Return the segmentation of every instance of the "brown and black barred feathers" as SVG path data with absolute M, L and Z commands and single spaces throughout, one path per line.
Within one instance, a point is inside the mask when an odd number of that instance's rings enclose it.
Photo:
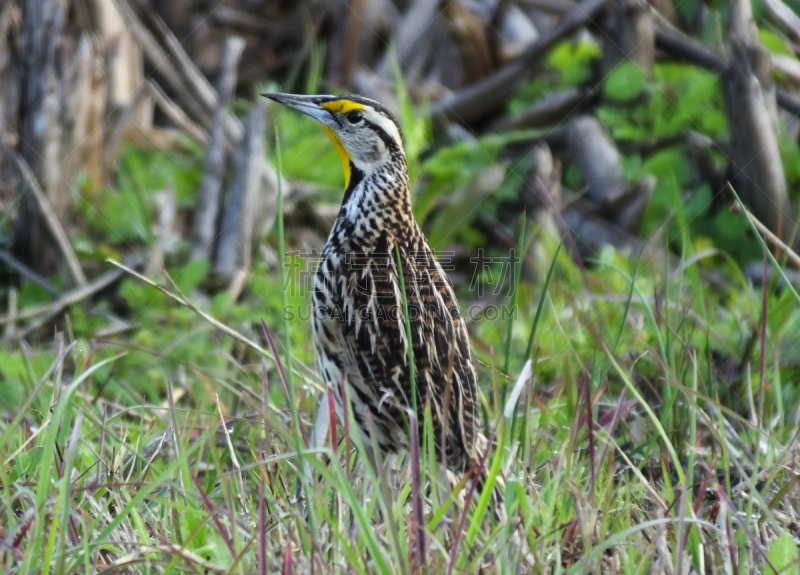
M 343 383 L 351 406 L 351 411 L 366 446 L 375 441 L 382 451 L 392 453 L 409 449 L 408 411 L 412 406 L 409 349 L 398 263 L 402 268 L 410 325 L 417 407 L 430 405 L 437 459 L 459 477 L 480 467 L 476 488 L 483 487 L 488 467 L 485 456 L 488 440 L 482 435 L 477 377 L 467 331 L 452 286 L 412 213 L 407 166 L 400 130 L 394 117 L 377 102 L 352 95 L 315 97 L 334 119 L 300 110 L 323 122 L 342 156 L 348 180 L 344 200 L 319 261 L 313 292 L 315 340 L 321 373 L 335 396 L 340 419 L 343 414 Z M 493 491 L 493 513 L 503 517 L 500 481 Z M 350 132 L 353 110 L 358 110 L 356 134 Z M 337 117 L 330 109 L 345 111 L 344 119 Z M 423 433 L 423 417 L 419 416 L 420 438 Z

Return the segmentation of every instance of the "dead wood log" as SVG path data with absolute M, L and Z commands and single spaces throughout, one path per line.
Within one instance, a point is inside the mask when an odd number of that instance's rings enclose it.
M 731 57 L 727 70 L 723 74 L 724 94 L 731 141 L 729 156 L 732 183 L 742 199 L 759 219 L 780 238 L 786 239 L 795 229 L 778 142 L 776 97 L 768 54 L 761 45 L 749 0 L 733 0 L 730 41 Z
M 554 28 L 545 32 L 516 59 L 479 82 L 469 87 L 435 102 L 431 107 L 432 116 L 443 116 L 448 119 L 468 124 L 478 121 L 494 111 L 505 102 L 515 88 L 528 78 L 532 68 L 552 46 L 588 23 L 596 16 L 607 0 L 584 0 L 574 6 Z
M 650 7 L 642 0 L 612 0 L 603 14 L 600 27 L 603 33 L 603 52 L 602 67 L 604 75 L 610 73 L 621 61 L 631 61 L 639 65 L 648 75 L 652 68 L 655 53 L 654 36 L 654 25 Z
M 217 106 L 212 125 L 209 145 L 205 160 L 203 180 L 199 192 L 194 216 L 192 246 L 192 257 L 200 257 L 210 259 L 220 206 L 221 191 L 225 175 L 225 146 L 224 125 L 228 105 L 233 93 L 237 77 L 236 72 L 240 58 L 244 48 L 244 41 L 234 36 L 226 42 L 222 68 L 217 89 Z
M 213 269 L 218 276 L 231 279 L 238 269 L 249 269 L 251 264 L 251 255 L 255 223 L 263 209 L 258 209 L 267 201 L 274 201 L 274 197 L 266 198 L 265 195 L 274 196 L 276 189 L 261 189 L 261 163 L 264 153 L 264 134 L 266 127 L 266 102 L 257 99 L 248 110 L 245 133 L 236 156 L 233 177 L 220 227 L 220 236 L 217 247 Z
M 22 14 L 22 51 L 20 58 L 22 73 L 19 128 L 19 151 L 23 160 L 29 167 L 35 181 L 54 210 L 54 218 L 61 221 L 65 218 L 68 202 L 59 192 L 67 191 L 60 185 L 60 172 L 62 125 L 59 120 L 60 108 L 56 54 L 56 45 L 61 35 L 66 8 L 61 0 L 31 0 L 23 3 Z M 40 199 L 21 190 L 13 247 L 14 254 L 25 264 L 37 271 L 46 274 L 56 269 L 59 261 L 57 245 L 42 213 Z
M 571 121 L 567 127 L 565 136 L 567 151 L 570 158 L 575 161 L 587 187 L 586 195 L 595 205 L 597 210 L 605 215 L 612 222 L 629 231 L 635 232 L 639 227 L 646 206 L 654 187 L 654 181 L 650 178 L 632 183 L 627 181 L 623 174 L 622 157 L 615 145 L 597 120 L 587 116 L 579 116 Z

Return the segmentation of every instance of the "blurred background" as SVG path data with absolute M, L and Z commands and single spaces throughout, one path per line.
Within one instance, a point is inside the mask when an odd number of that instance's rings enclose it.
M 214 428 L 217 415 L 240 416 L 260 407 L 262 378 L 277 378 L 276 366 L 247 341 L 267 347 L 262 319 L 295 372 L 302 427 L 309 429 L 321 387 L 311 339 L 309 281 L 342 198 L 343 174 L 335 149 L 315 122 L 272 105 L 259 92 L 356 93 L 378 100 L 397 115 L 404 133 L 416 216 L 450 275 L 467 316 L 490 421 L 528 358 L 534 358 L 533 391 L 522 396 L 544 427 L 570 425 L 583 388 L 600 402 L 596 417 L 615 413 L 615 431 L 634 443 L 656 435 L 625 399 L 626 376 L 644 391 L 669 438 L 688 438 L 689 408 L 675 397 L 693 381 L 713 404 L 709 421 L 726 416 L 741 434 L 769 420 L 775 442 L 789 442 L 799 414 L 800 307 L 797 299 L 800 179 L 800 1 L 784 0 L 5 0 L 0 3 L 0 415 L 10 422 L 16 408 L 57 366 L 66 383 L 94 368 L 81 393 L 87 411 L 136 414 L 134 438 L 165 426 L 163 408 L 177 406 L 209 416 L 200 427 Z M 276 383 L 268 392 L 278 414 L 288 405 L 287 392 Z M 48 412 L 49 396 L 24 418 L 30 423 Z M 651 442 L 640 461 L 660 465 Z M 710 433 L 695 444 L 726 444 Z M 737 194 L 755 219 L 749 220 L 735 201 Z M 754 395 L 763 401 L 754 421 Z
M 354 0 L 282 1 L 6 0 L 0 9 L 0 290 L 1 324 L 9 351 L 23 341 L 49 343 L 55 329 L 89 341 L 102 336 L 136 340 L 152 327 L 142 317 L 158 307 L 158 295 L 105 262 L 108 257 L 154 277 L 165 272 L 182 288 L 242 316 L 282 315 L 275 282 L 308 282 L 295 272 L 313 268 L 314 251 L 322 246 L 341 199 L 342 173 L 332 146 L 314 123 L 272 108 L 257 94 L 267 89 L 303 93 L 356 92 L 380 101 L 397 114 L 404 129 L 417 216 L 436 250 L 449 253 L 452 277 L 469 305 L 497 304 L 474 292 L 475 277 L 496 282 L 520 241 L 520 226 L 527 229 L 523 280 L 541 280 L 549 255 L 539 237 L 564 239 L 575 264 L 592 266 L 608 245 L 627 256 L 672 267 L 691 250 L 730 256 L 749 280 L 762 281 L 762 246 L 745 218 L 732 213 L 733 188 L 776 241 L 797 245 L 796 205 L 800 166 L 800 62 L 800 21 L 793 1 L 609 0 Z M 278 262 L 275 226 L 280 186 L 291 264 Z M 710 265 L 703 278 L 719 286 L 726 273 Z M 308 339 L 307 322 L 293 331 L 296 338 Z M 0 361 L 0 378 L 15 370 Z M 296 270 L 281 281 L 280 267 Z
M 483 241 L 496 245 L 517 231 L 508 218 L 524 209 L 530 219 L 557 208 L 582 257 L 591 259 L 605 244 L 637 252 L 644 238 L 659 235 L 650 248 L 672 247 L 685 238 L 706 238 L 745 265 L 760 252 L 747 238 L 748 224 L 729 215 L 729 181 L 763 224 L 789 244 L 796 238 L 792 185 L 799 179 L 798 128 L 800 66 L 795 55 L 800 25 L 792 2 L 615 1 L 487 0 L 219 1 L 68 0 L 27 2 L 7 0 L 0 11 L 2 152 L 0 163 L 2 277 L 17 290 L 38 274 L 53 283 L 47 290 L 84 286 L 103 266 L 104 254 L 138 259 L 154 268 L 203 256 L 222 280 L 251 265 L 253 248 L 262 242 L 274 220 L 277 176 L 272 110 L 255 95 L 267 88 L 299 93 L 352 91 L 378 100 L 401 116 L 412 166 L 417 215 L 440 250 Z M 326 234 L 341 178 L 327 145 L 305 121 L 285 118 L 285 201 L 292 234 Z

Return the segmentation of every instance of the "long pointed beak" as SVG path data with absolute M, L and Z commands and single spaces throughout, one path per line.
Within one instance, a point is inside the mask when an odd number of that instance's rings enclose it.
M 262 96 L 277 102 L 295 111 L 300 112 L 326 125 L 331 118 L 331 113 L 319 104 L 320 96 L 312 96 L 291 94 L 279 93 L 263 93 Z

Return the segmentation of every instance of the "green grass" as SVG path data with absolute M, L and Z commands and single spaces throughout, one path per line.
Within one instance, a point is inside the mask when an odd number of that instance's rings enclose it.
M 486 256 L 499 258 L 479 278 L 487 284 L 483 296 L 469 289 L 471 269 L 461 269 L 456 286 L 477 361 L 486 436 L 496 439 L 485 463 L 491 481 L 504 477 L 507 523 L 496 525 L 489 507 L 488 490 L 465 505 L 466 481 L 456 494 L 436 470 L 430 405 L 416 405 L 408 420 L 423 419 L 418 453 L 390 458 L 378 473 L 364 462 L 369 447 L 350 437 L 351 415 L 336 421 L 315 366 L 309 316 L 298 313 L 311 303 L 299 273 L 314 262 L 298 251 L 307 239 L 290 220 L 261 240 L 273 259 L 258 257 L 241 298 L 208 289 L 208 264 L 186 261 L 184 244 L 166 254 L 164 276 L 130 274 L 114 294 L 90 306 L 71 306 L 55 340 L 43 330 L 0 348 L 0 571 L 16 573 L 311 573 L 477 573 L 482 564 L 495 573 L 763 573 L 800 574 L 797 542 L 800 489 L 797 472 L 800 400 L 800 298 L 788 282 L 751 286 L 740 270 L 741 254 L 763 254 L 764 244 L 744 235 L 750 224 L 731 215 L 683 203 L 685 151 L 675 147 L 644 158 L 626 158 L 632 170 L 660 178 L 644 229 L 666 229 L 657 245 L 675 250 L 673 259 L 602 250 L 585 268 L 575 264 L 569 246 L 536 219 L 512 221 L 507 243 L 525 256 L 508 270 L 508 255 L 496 246 Z M 412 142 L 417 215 L 443 250 L 455 243 L 468 252 L 484 240 L 473 224 L 478 206 L 498 222 L 501 206 L 522 185 L 516 169 L 498 158 L 505 145 L 522 143 L 531 134 L 501 135 L 426 151 L 429 121 L 414 114 L 405 98 L 402 110 Z M 129 149 L 122 163 L 119 198 L 94 204 L 82 196 L 88 225 L 83 254 L 88 266 L 104 272 L 131 245 L 150 241 L 154 190 L 174 184 L 183 202 L 198 180 L 196 150 L 177 160 Z M 285 139 L 269 152 L 290 178 L 307 173 L 321 189 L 317 202 L 339 202 L 338 158 L 317 128 L 278 112 Z M 500 193 L 487 200 L 459 194 L 488 167 L 504 173 Z M 709 83 L 707 75 L 663 68 L 657 86 L 680 80 L 686 100 Z M 576 68 L 561 50 L 551 63 L 567 86 L 580 79 L 593 56 L 587 51 Z M 604 108 L 613 128 L 632 137 L 624 106 Z M 19 293 L 20 309 L 48 301 L 48 295 L 25 285 Z M 117 230 L 119 201 L 135 207 L 132 220 Z M 112 310 L 131 324 L 114 333 L 106 319 Z M 328 415 L 333 436 L 327 429 L 315 414 Z M 516 312 L 508 317 L 491 313 L 504 307 Z M 514 284 L 494 290 L 499 276 Z M 519 376 L 530 360 L 530 381 Z
M 506 477 L 506 506 L 512 523 L 493 527 L 484 501 L 468 506 L 421 488 L 425 518 L 425 559 L 408 560 L 415 551 L 409 457 L 391 462 L 390 500 L 383 500 L 375 483 L 382 480 L 363 465 L 359 447 L 343 441 L 307 448 L 320 388 L 314 373 L 295 358 L 291 370 L 279 370 L 272 354 L 257 344 L 257 325 L 238 323 L 244 337 L 214 336 L 217 346 L 206 362 L 163 359 L 172 368 L 162 373 L 177 395 L 173 405 L 95 395 L 123 359 L 148 366 L 156 350 L 130 349 L 122 355 L 110 345 L 92 345 L 88 354 L 68 339 L 65 352 L 44 370 L 31 361 L 19 410 L 0 422 L 0 512 L 2 564 L 7 571 L 30 573 L 88 572 L 110 565 L 140 573 L 266 572 L 369 573 L 472 572 L 482 563 L 493 563 L 501 573 L 665 572 L 667 564 L 706 573 L 722 573 L 733 560 L 741 572 L 762 572 L 769 557 L 794 557 L 787 541 L 797 500 L 796 458 L 798 402 L 793 380 L 798 308 L 786 291 L 766 293 L 767 310 L 779 309 L 790 318 L 760 317 L 761 291 L 732 283 L 729 293 L 708 289 L 698 273 L 666 278 L 660 262 L 634 262 L 610 251 L 601 255 L 602 264 L 587 270 L 585 286 L 567 251 L 540 229 L 525 264 L 549 275 L 547 293 L 539 292 L 546 278 L 518 284 L 519 314 L 507 344 L 508 323 L 477 321 L 472 327 L 490 427 L 498 426 L 498 442 L 487 464 Z M 519 395 L 511 432 L 488 383 L 506 378 L 492 349 L 510 350 L 513 365 L 523 365 L 532 325 L 536 324 L 534 379 Z M 738 375 L 722 384 L 719 364 L 738 360 L 752 328 L 767 337 L 763 367 L 755 350 Z M 421 457 L 423 477 L 436 479 L 431 457 Z M 190 310 L 195 333 L 203 333 L 208 320 Z M 175 314 L 183 307 L 167 296 L 162 304 Z M 670 397 L 674 418 L 662 410 L 663 397 Z M 307 481 L 300 472 L 305 459 L 313 469 Z M 284 360 L 291 350 L 274 348 Z M 433 438 L 423 436 L 422 454 Z M 664 294 L 656 307 L 652 293 Z M 291 326 L 270 325 L 276 333 Z M 593 421 L 591 442 L 586 422 Z

